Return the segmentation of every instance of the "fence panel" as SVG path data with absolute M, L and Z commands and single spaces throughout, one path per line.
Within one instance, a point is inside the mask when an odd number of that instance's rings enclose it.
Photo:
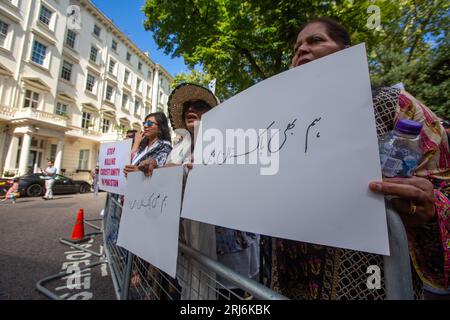
M 122 209 L 118 195 L 108 194 L 104 209 L 103 224 L 103 233 L 104 248 L 116 293 L 118 299 L 124 299 L 124 294 L 127 290 L 126 285 L 127 279 L 129 276 L 129 263 L 130 253 L 126 250 L 116 245 Z
M 216 261 L 181 243 L 179 245 L 179 253 L 176 280 L 172 278 L 151 264 L 116 245 L 122 207 L 117 197 L 109 194 L 105 205 L 104 224 L 104 235 L 105 249 L 117 294 L 119 299 L 145 300 L 233 300 L 256 299 L 288 299 L 255 281 L 239 274 Z M 384 257 L 384 280 L 387 299 L 401 299 L 408 300 L 413 298 L 413 290 L 406 232 L 397 213 L 388 207 L 387 211 L 391 257 Z M 230 287 L 230 282 L 236 286 Z

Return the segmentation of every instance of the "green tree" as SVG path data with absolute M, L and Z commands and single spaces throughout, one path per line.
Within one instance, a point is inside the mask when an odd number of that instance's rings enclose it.
M 450 5 L 448 1 L 434 0 L 436 1 L 399 1 L 397 12 L 393 17 L 397 23 L 386 28 L 385 35 L 372 51 L 371 68 L 372 80 L 375 85 L 387 85 L 399 82 L 403 82 L 408 90 L 421 100 L 443 118 L 450 119 L 450 103 L 448 99 L 448 93 L 450 89 L 449 48 L 449 13 Z
M 286 70 L 290 67 L 293 45 L 301 25 L 315 16 L 329 16 L 338 19 L 349 29 L 354 43 L 366 42 L 368 49 L 368 57 L 373 74 L 374 84 L 404 82 L 412 92 L 432 107 L 439 108 L 442 102 L 442 93 L 433 89 L 436 85 L 427 81 L 436 78 L 429 74 L 448 59 L 447 49 L 440 49 L 448 43 L 436 39 L 448 37 L 448 0 L 402 0 L 398 1 L 380 0 L 375 1 L 363 0 L 339 0 L 333 1 L 311 0 L 188 0 L 184 1 L 146 0 L 143 10 L 146 16 L 145 28 L 152 31 L 155 40 L 159 47 L 172 56 L 183 57 L 188 66 L 192 68 L 200 64 L 207 75 L 212 78 L 217 78 L 217 95 L 227 98 L 262 80 Z M 368 8 L 375 3 L 381 10 L 381 28 L 371 29 L 367 27 L 369 17 Z M 414 64 L 414 70 L 427 73 L 419 78 L 415 72 L 402 69 L 403 63 L 406 67 Z M 434 64 L 430 60 L 438 51 L 443 57 L 432 59 Z M 397 69 L 403 70 L 399 75 L 392 71 Z M 424 80 L 430 85 L 418 84 Z M 445 79 L 445 73 L 439 79 Z M 420 93 L 412 91 L 416 88 Z M 430 45 L 434 40 L 435 46 Z
M 207 88 L 209 84 L 214 78 L 213 76 L 204 72 L 193 69 L 188 73 L 180 73 L 176 75 L 171 84 L 172 89 L 178 85 L 185 82 L 197 84 Z M 216 86 L 216 90 L 215 94 L 220 99 L 218 100 L 223 101 L 227 99 L 227 96 L 222 93 L 227 91 L 223 86 Z M 220 83 L 223 85 L 223 82 Z

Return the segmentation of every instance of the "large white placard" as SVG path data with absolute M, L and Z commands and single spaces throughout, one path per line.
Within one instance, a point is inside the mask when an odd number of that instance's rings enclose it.
M 126 179 L 123 170 L 131 161 L 131 154 L 132 140 L 129 139 L 118 142 L 100 144 L 99 163 L 99 179 L 98 181 L 100 189 L 109 192 L 117 194 L 124 195 L 126 186 Z
M 305 242 L 388 255 L 389 250 L 384 198 L 369 192 L 368 181 L 381 179 L 381 174 L 371 90 L 365 47 L 363 43 L 277 75 L 258 84 L 230 99 L 204 115 L 196 143 L 194 158 L 196 164 L 189 174 L 184 199 L 182 217 L 235 229 Z M 246 132 L 250 138 L 254 129 L 259 129 L 257 145 L 248 143 L 244 149 L 231 143 L 233 133 L 239 137 L 234 141 L 242 141 L 242 132 Z M 229 165 L 234 161 L 241 161 L 247 164 Z M 243 129 L 239 135 L 231 129 Z M 227 144 L 221 144 L 220 132 Z M 224 145 L 222 151 L 217 145 Z
M 180 220 L 183 168 L 179 167 L 163 168 L 154 171 L 151 178 L 145 177 L 142 172 L 129 173 L 120 224 L 117 244 L 125 248 L 175 278 L 178 249 L 179 227 Z

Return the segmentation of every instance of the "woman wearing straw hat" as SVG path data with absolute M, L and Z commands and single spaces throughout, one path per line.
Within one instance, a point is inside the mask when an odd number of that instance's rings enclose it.
M 193 160 L 192 153 L 194 146 L 194 136 L 196 128 L 199 125 L 202 115 L 218 105 L 219 101 L 215 95 L 209 90 L 198 85 L 189 83 L 184 83 L 177 86 L 172 92 L 169 98 L 168 103 L 169 116 L 172 126 L 175 131 L 181 138 L 169 156 L 167 165 L 170 166 L 183 164 L 188 169 L 191 169 Z M 180 227 L 180 237 L 183 242 L 213 259 L 217 259 L 215 242 L 216 238 L 215 229 L 213 225 L 206 224 L 190 220 L 182 219 Z M 214 274 L 207 275 L 191 263 L 187 263 L 189 270 L 181 270 L 180 279 L 182 286 L 182 297 L 188 299 L 216 299 L 214 291 L 208 288 L 214 286 Z M 183 279 L 185 279 L 190 275 L 193 283 L 183 285 Z M 190 288 L 198 288 L 197 292 Z M 187 176 L 187 170 L 185 172 L 185 179 Z
M 255 271 L 250 268 L 258 263 L 259 252 L 255 254 L 254 249 L 258 241 L 256 235 L 220 227 L 185 219 L 181 225 L 181 233 L 182 241 L 212 258 L 217 260 L 246 276 L 256 276 Z M 177 134 L 181 137 L 181 141 L 177 143 L 169 156 L 167 166 L 185 164 L 188 169 L 192 169 L 194 142 L 197 127 L 203 115 L 219 104 L 218 98 L 208 89 L 191 83 L 184 83 L 175 88 L 169 98 L 168 104 L 171 123 Z M 230 283 L 224 283 L 224 279 L 219 279 L 226 289 L 217 297 L 208 287 L 214 283 L 207 284 L 212 280 L 205 277 L 204 272 L 200 272 L 193 267 L 190 271 L 194 276 L 197 272 L 200 280 L 200 289 L 197 295 L 202 298 L 211 299 L 221 298 L 231 290 L 242 297 L 245 294 Z M 187 298 L 193 299 L 192 292 L 187 292 Z M 183 288 L 185 294 L 188 288 Z M 199 284 L 190 284 L 194 287 Z
M 219 104 L 219 101 L 212 92 L 196 84 L 185 83 L 179 85 L 174 89 L 169 97 L 168 103 L 169 109 L 169 117 L 173 128 L 178 137 L 178 141 L 175 145 L 167 159 L 165 166 L 170 166 L 185 165 L 185 179 L 187 176 L 188 169 L 191 169 L 193 160 L 191 156 L 194 145 L 193 145 L 195 129 L 201 119 L 202 115 Z M 182 241 L 193 248 L 216 260 L 215 231 L 214 226 L 188 220 L 182 220 L 180 231 L 180 237 Z M 208 289 L 214 285 L 214 274 L 206 276 L 206 272 L 202 272 L 193 264 L 188 262 L 189 269 L 183 268 L 179 271 L 180 278 L 179 279 L 182 286 L 182 295 L 184 299 L 216 299 L 215 294 L 213 290 Z M 152 159 L 143 160 L 139 165 L 139 169 L 143 171 L 147 176 L 152 176 L 153 170 L 158 167 Z M 192 276 L 192 280 L 190 284 L 182 283 L 188 276 Z M 180 259 L 188 259 L 181 256 Z M 190 288 L 196 288 L 196 290 L 190 290 Z M 169 291 L 170 287 L 165 289 Z

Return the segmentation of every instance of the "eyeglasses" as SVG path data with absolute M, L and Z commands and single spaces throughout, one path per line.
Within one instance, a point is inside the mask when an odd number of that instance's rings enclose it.
M 153 124 L 157 125 L 157 123 L 150 120 L 146 120 L 148 121 L 144 121 L 143 124 L 144 127 L 151 127 Z

